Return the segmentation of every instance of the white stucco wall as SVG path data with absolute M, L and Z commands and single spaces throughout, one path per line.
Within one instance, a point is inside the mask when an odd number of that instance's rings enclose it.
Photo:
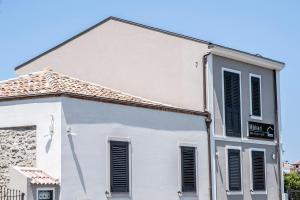
M 98 199 L 106 199 L 105 192 L 109 187 L 109 178 L 108 163 L 109 159 L 108 142 L 109 138 L 129 140 L 131 149 L 131 199 L 144 200 L 189 199 L 209 199 L 209 179 L 207 141 L 207 135 L 204 117 L 132 107 L 127 106 L 67 98 L 63 98 L 62 107 L 62 162 L 61 199 L 65 200 Z M 193 197 L 178 197 L 177 192 L 180 188 L 179 155 L 179 144 L 191 144 L 197 147 L 197 170 L 198 174 L 197 181 L 198 195 Z M 67 126 L 71 127 L 71 132 L 76 134 L 76 136 L 67 136 Z M 111 199 L 130 199 L 125 197 L 121 198 L 112 197 Z
M 207 45 L 197 42 L 165 34 L 113 20 L 110 20 L 98 27 L 84 34 L 72 41 L 28 64 L 16 71 L 18 75 L 42 70 L 45 68 L 51 68 L 56 71 L 65 74 L 84 80 L 97 83 L 111 88 L 156 101 L 196 110 L 203 110 L 203 77 L 202 56 L 208 52 Z
M 32 193 L 28 190 L 30 185 L 30 180 L 25 176 L 19 172 L 19 171 L 12 167 L 10 167 L 9 170 L 9 175 L 11 178 L 10 182 L 9 183 L 8 188 L 14 189 L 19 191 L 25 194 L 24 196 L 25 200 L 32 200 L 33 198 Z
M 39 168 L 44 170 L 51 175 L 60 179 L 61 173 L 60 165 L 61 161 L 60 153 L 61 149 L 61 139 L 60 135 L 61 129 L 61 104 L 59 100 L 61 98 L 44 98 L 40 99 L 17 100 L 13 101 L 0 102 L 0 128 L 10 127 L 27 126 L 36 125 L 36 139 L 37 143 L 36 154 L 36 166 Z M 54 118 L 54 135 L 52 139 L 49 134 L 49 127 L 51 123 L 51 114 Z

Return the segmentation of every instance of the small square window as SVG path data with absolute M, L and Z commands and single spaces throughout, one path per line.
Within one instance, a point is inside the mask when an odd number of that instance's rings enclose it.
M 37 192 L 37 200 L 54 200 L 54 189 L 38 189 Z

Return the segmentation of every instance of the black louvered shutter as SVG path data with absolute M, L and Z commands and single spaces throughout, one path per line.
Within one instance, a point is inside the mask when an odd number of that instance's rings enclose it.
M 252 172 L 253 186 L 253 190 L 256 191 L 264 191 L 265 189 L 265 165 L 264 156 L 264 152 L 260 151 L 252 151 Z
M 111 141 L 110 144 L 110 172 L 111 192 L 129 192 L 129 155 L 128 142 Z
M 196 167 L 195 148 L 193 147 L 181 147 L 181 171 L 182 177 L 182 192 L 196 192 Z
M 226 136 L 237 137 L 241 137 L 241 121 L 240 100 L 240 74 L 224 71 L 224 88 L 225 108 L 225 120 Z
M 228 149 L 228 162 L 229 188 L 230 191 L 241 191 L 241 169 L 240 154 L 240 150 L 232 149 Z
M 257 116 L 261 116 L 261 105 L 260 98 L 261 100 L 260 94 L 261 96 L 260 85 L 260 79 L 256 77 L 251 77 L 251 83 L 252 105 L 252 115 Z

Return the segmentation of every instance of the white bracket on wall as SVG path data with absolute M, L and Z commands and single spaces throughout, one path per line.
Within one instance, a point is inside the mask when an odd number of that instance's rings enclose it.
M 47 136 L 51 136 L 51 139 L 53 137 L 54 133 L 54 115 L 50 115 L 50 122 L 49 129 L 49 133 L 44 136 L 46 137 Z
M 74 136 L 78 135 L 77 134 L 73 132 L 72 131 L 70 126 L 67 126 L 67 135 Z

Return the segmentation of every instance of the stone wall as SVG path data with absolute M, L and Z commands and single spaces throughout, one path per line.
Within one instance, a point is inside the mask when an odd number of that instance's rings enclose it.
M 9 166 L 15 166 L 32 167 L 36 166 L 36 126 L 31 126 L 29 127 L 18 127 L 4 128 L 0 128 L 0 186 L 6 186 L 9 181 L 8 172 Z

